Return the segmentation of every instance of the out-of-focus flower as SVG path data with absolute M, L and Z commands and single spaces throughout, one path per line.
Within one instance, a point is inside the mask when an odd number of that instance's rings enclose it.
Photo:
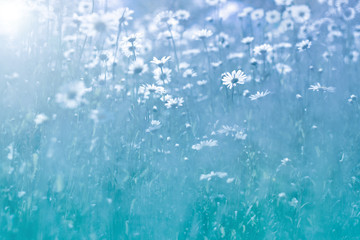
M 210 30 L 206 29 L 201 29 L 203 30 L 200 30 L 196 32 L 195 33 L 193 36 L 194 39 L 199 40 L 203 40 L 212 36 L 213 34 L 214 33 Z
M 123 24 L 127 26 L 129 21 L 132 20 L 133 20 L 132 13 L 133 15 L 134 11 L 128 8 L 121 8 L 116 10 L 111 13 L 113 17 L 113 18 L 117 20 L 119 24 Z
M 241 42 L 248 45 L 252 43 L 254 39 L 254 37 L 246 37 L 242 39 Z
M 80 17 L 81 23 L 80 27 L 80 31 L 86 35 L 95 37 L 95 36 L 99 35 L 107 37 L 111 35 L 112 33 L 116 32 L 118 27 L 117 24 L 118 24 L 110 13 L 94 13 Z
M 171 82 L 171 74 L 172 70 L 168 68 L 162 68 L 158 67 L 153 72 L 155 81 L 156 80 L 157 85 L 169 84 L 167 83 Z
M 34 120 L 35 124 L 38 125 L 42 124 L 43 123 L 48 120 L 48 118 L 45 114 L 41 113 L 37 115 L 36 116 Z
M 275 0 L 275 4 L 279 6 L 285 6 L 283 5 L 287 6 L 292 4 L 293 0 Z
M 252 11 L 250 16 L 252 17 L 250 18 L 254 21 L 257 21 L 263 18 L 264 16 L 264 10 L 262 9 L 256 9 Z
M 171 11 L 163 11 L 156 15 L 155 19 L 154 20 L 156 24 L 160 27 L 166 27 L 170 28 L 177 25 L 178 24 L 178 20 L 176 19 L 176 15 Z
M 281 63 L 277 63 L 275 66 L 275 67 L 278 72 L 278 73 L 282 74 L 286 74 L 291 72 L 292 70 L 292 68 L 288 65 Z
M 147 64 L 145 64 L 143 59 L 141 58 L 139 58 L 130 64 L 129 69 L 129 74 L 134 75 L 141 75 L 147 72 L 148 71 L 148 67 Z
M 272 24 L 276 23 L 280 21 L 281 17 L 280 13 L 276 10 L 273 10 L 266 12 L 266 18 L 265 16 L 266 21 L 270 24 Z
M 213 177 L 217 177 L 222 178 L 227 177 L 228 174 L 225 172 L 215 172 L 211 171 L 209 174 L 201 174 L 200 179 L 201 180 L 205 180 L 210 181 Z
M 353 94 L 352 94 L 348 100 L 349 103 L 355 102 L 357 100 L 357 96 Z
M 86 88 L 84 83 L 81 81 L 77 81 L 79 82 L 73 82 L 68 84 L 62 88 L 61 92 L 56 95 L 56 102 L 60 104 L 62 107 L 72 109 L 77 108 L 81 103 L 85 103 L 86 101 L 83 97 L 85 93 L 91 91 L 91 88 Z
M 175 18 L 181 21 L 184 21 L 189 19 L 190 15 L 190 13 L 188 11 L 184 10 L 179 10 L 175 12 Z
M 283 33 L 290 30 L 293 30 L 294 26 L 294 22 L 290 19 L 286 19 L 282 21 L 281 20 L 278 30 L 281 33 Z
M 355 17 L 356 13 L 355 9 L 351 7 L 346 7 L 348 8 L 342 9 L 342 17 L 345 19 L 343 20 L 349 21 L 353 20 Z
M 267 44 L 261 44 L 263 45 L 256 46 L 253 51 L 254 51 L 254 54 L 257 55 L 264 55 L 268 53 L 272 52 L 273 49 L 271 45 Z
M 141 42 L 142 34 L 140 33 L 135 33 L 137 34 L 132 34 L 127 37 L 123 37 L 123 38 L 120 44 L 121 48 L 121 52 L 126 56 L 129 57 L 133 56 L 134 57 L 138 56 L 143 47 Z
M 304 40 L 296 44 L 297 47 L 299 52 L 301 52 L 305 50 L 310 48 L 312 44 L 312 42 L 306 39 L 307 40 Z
M 206 3 L 211 6 L 215 6 L 222 3 L 226 3 L 227 0 L 206 0 Z
M 245 18 L 246 16 L 254 10 L 252 7 L 245 7 L 242 12 L 239 13 L 238 16 L 239 19 Z
M 295 22 L 299 23 L 303 23 L 309 20 L 311 15 L 310 12 L 310 8 L 306 5 L 295 5 L 291 7 L 290 6 L 291 15 Z

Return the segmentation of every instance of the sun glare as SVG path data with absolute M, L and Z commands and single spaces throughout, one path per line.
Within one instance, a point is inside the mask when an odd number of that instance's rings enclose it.
M 25 2 L 18 0 L 3 0 L 1 1 L 0 2 L 0 35 L 14 35 L 16 34 L 23 23 L 26 10 Z

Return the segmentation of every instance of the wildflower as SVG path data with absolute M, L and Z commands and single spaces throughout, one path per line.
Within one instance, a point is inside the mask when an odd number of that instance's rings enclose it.
M 192 85 L 194 84 L 188 83 L 184 86 L 183 86 L 182 90 L 183 88 L 183 90 L 190 89 L 194 86 Z
M 233 53 L 229 53 L 229 56 L 228 54 L 227 59 L 229 59 L 229 60 L 238 58 L 240 59 L 244 57 L 246 55 L 242 52 L 231 52 Z
M 299 52 L 301 52 L 305 50 L 310 48 L 312 43 L 312 42 L 306 39 L 307 40 L 304 40 L 296 44 L 297 48 L 298 48 Z
M 254 39 L 254 37 L 246 37 L 242 39 L 241 42 L 247 45 L 248 45 L 252 43 Z
M 291 48 L 292 46 L 292 44 L 287 42 L 282 42 L 274 45 L 274 49 L 282 49 Z
M 337 8 L 338 12 L 341 12 L 342 8 L 348 5 L 349 4 L 349 0 L 335 0 L 335 7 Z
M 188 20 L 190 16 L 190 13 L 188 11 L 184 10 L 179 10 L 175 12 L 175 18 L 179 20 Z
M 272 10 L 267 12 L 266 13 L 266 19 L 265 17 L 266 21 L 270 24 L 273 24 L 279 22 L 281 18 L 280 13 L 276 10 Z
M 283 33 L 290 30 L 293 30 L 294 26 L 294 22 L 290 19 L 286 19 L 282 21 L 281 20 L 278 30 L 281 33 Z
M 229 178 L 225 181 L 228 183 L 232 183 L 235 179 L 233 178 Z
M 351 103 L 355 101 L 356 101 L 357 97 L 356 95 L 352 94 L 348 100 L 349 103 Z
M 257 55 L 264 55 L 271 52 L 273 49 L 271 45 L 267 44 L 261 44 L 263 45 L 256 46 L 253 51 L 254 51 L 254 54 Z
M 161 122 L 158 120 L 153 120 L 150 122 L 151 126 L 147 129 L 146 130 L 147 134 L 148 133 L 152 132 L 161 128 Z
M 251 20 L 254 21 L 256 21 L 262 19 L 264 15 L 264 10 L 262 9 L 256 9 L 252 11 L 250 17 L 251 15 Z
M 245 17 L 254 10 L 252 7 L 245 7 L 242 12 L 241 12 L 236 16 L 240 19 Z
M 275 0 L 275 4 L 279 6 L 287 6 L 292 4 L 293 0 Z
M 152 85 L 148 84 L 145 85 L 145 86 L 147 90 L 151 93 L 163 94 L 167 92 L 166 91 L 162 86 L 157 86 L 153 84 Z
M 285 198 L 286 196 L 287 195 L 283 192 L 282 192 L 278 194 L 278 197 L 281 198 Z
M 133 19 L 132 15 L 134 12 L 135 11 L 128 9 L 130 8 L 121 8 L 112 12 L 113 17 L 117 20 L 119 24 L 124 24 L 126 26 L 128 25 L 128 21 L 132 20 Z
M 289 161 L 290 163 L 290 159 L 289 158 L 285 158 L 281 160 L 281 164 L 284 165 L 286 165 Z
M 218 44 L 220 46 L 224 48 L 229 47 L 229 42 L 233 42 L 235 40 L 229 36 L 229 35 L 222 32 L 217 35 L 216 36 L 216 41 Z
M 212 36 L 213 34 L 214 33 L 210 30 L 206 29 L 202 29 L 202 30 L 195 32 L 194 36 L 193 37 L 194 39 L 199 40 L 203 40 Z
M 252 66 L 256 67 L 259 63 L 259 61 L 255 58 L 251 58 L 249 61 Z
M 17 195 L 19 197 L 17 198 L 21 198 L 27 193 L 25 191 L 19 191 Z
M 48 118 L 45 114 L 41 113 L 37 115 L 36 116 L 34 120 L 35 124 L 38 125 L 39 125 L 48 120 Z
M 81 17 L 82 22 L 80 27 L 80 31 L 85 34 L 89 36 L 97 36 L 98 34 L 109 37 L 113 31 L 114 33 L 117 29 L 117 23 L 109 13 L 92 13 L 92 14 Z
M 189 68 L 190 64 L 189 64 L 185 62 L 181 62 L 179 65 L 179 68 L 180 70 Z
M 252 101 L 256 100 L 260 98 L 262 98 L 268 95 L 269 94 L 271 93 L 267 90 L 265 92 L 261 92 L 257 91 L 257 93 L 249 96 L 249 97 Z
M 208 174 L 201 174 L 200 179 L 201 180 L 205 180 L 209 181 L 212 179 L 210 178 L 216 177 L 223 178 L 227 177 L 228 174 L 225 172 L 214 172 L 212 171 Z
M 168 68 L 159 68 L 161 67 L 157 68 L 153 71 L 155 81 L 156 80 L 157 85 L 169 84 L 167 83 L 171 82 L 171 74 L 172 70 Z
M 73 82 L 64 86 L 61 92 L 56 95 L 56 102 L 63 106 L 65 108 L 73 109 L 78 107 L 81 103 L 86 102 L 83 98 L 84 94 L 92 90 L 87 88 L 86 88 L 84 83 L 81 81 L 77 81 L 79 82 Z
M 295 5 L 290 8 L 291 11 L 291 15 L 295 22 L 299 23 L 303 23 L 309 20 L 310 16 L 310 8 L 306 5 Z
M 326 92 L 335 92 L 335 88 L 333 87 L 329 87 L 321 86 L 320 83 L 316 83 L 315 85 L 310 85 L 309 90 L 315 91 L 319 92 L 317 91 L 323 90 L 324 92 L 328 91 Z
M 198 82 L 197 80 L 197 85 L 202 86 L 206 84 L 207 82 L 207 80 L 199 80 Z
M 211 6 L 215 6 L 221 3 L 226 3 L 226 0 L 206 0 L 206 3 Z
M 141 39 L 142 35 L 141 33 L 135 33 L 137 34 L 132 34 L 127 37 L 123 37 L 123 38 L 120 44 L 122 53 L 126 56 L 128 57 L 132 56 L 135 57 L 139 54 L 142 47 Z
M 196 77 L 197 75 L 196 71 L 195 73 L 193 69 L 189 68 L 190 69 L 186 69 L 183 74 L 184 79 L 185 78 L 189 78 Z
M 154 59 L 150 62 L 156 65 L 161 68 L 165 65 L 165 63 L 172 57 L 168 56 L 167 57 L 165 56 L 160 59 L 160 60 L 155 57 L 152 58 Z
M 163 98 L 162 98 L 165 102 L 165 107 L 169 109 L 174 107 L 176 108 L 180 106 L 183 106 L 184 101 L 182 97 L 175 98 L 171 97 L 173 96 L 167 95 Z
M 128 73 L 132 75 L 142 75 L 148 71 L 148 68 L 147 64 L 145 64 L 143 59 L 139 58 L 132 62 L 129 67 L 129 71 Z
M 230 136 L 234 137 L 235 140 L 245 140 L 247 136 L 247 134 L 245 134 L 242 130 L 241 131 L 237 125 L 234 125 L 233 127 L 225 125 L 223 125 L 222 128 L 217 131 L 220 134 L 225 134 L 225 136 L 231 135 Z
M 247 77 L 243 71 L 239 70 L 238 71 L 234 70 L 233 70 L 231 74 L 228 72 L 222 74 L 222 78 L 223 84 L 227 86 L 230 90 L 231 89 L 238 84 L 244 84 Z
M 90 2 L 81 1 L 79 4 L 78 9 L 79 13 L 84 14 L 89 14 L 91 13 L 92 5 Z
M 200 150 L 204 147 L 213 147 L 218 146 L 218 144 L 217 140 L 215 140 L 209 139 L 211 140 L 199 141 L 201 142 L 192 146 L 192 149 L 199 151 Z
M 291 72 L 292 70 L 292 68 L 288 65 L 280 63 L 277 63 L 275 67 L 278 72 L 278 73 L 282 74 L 286 74 Z
M 348 7 L 347 8 L 342 10 L 342 18 L 343 16 L 344 20 L 349 21 L 353 20 L 355 17 L 356 13 L 354 8 Z
M 155 84 L 147 84 L 139 87 L 139 94 L 142 94 L 144 98 L 145 99 L 149 99 L 149 95 L 151 95 L 155 98 L 159 98 L 160 97 L 164 94 L 166 93 L 166 91 L 163 87 L 154 85 Z
M 178 21 L 176 19 L 176 15 L 171 11 L 163 11 L 156 15 L 155 20 L 154 20 L 157 25 L 161 27 L 165 26 L 166 27 L 170 28 L 177 25 L 178 23 Z
M 222 65 L 224 63 L 221 61 L 217 61 L 219 62 L 212 62 L 211 65 L 212 67 L 216 68 Z
M 289 205 L 295 208 L 296 208 L 297 204 L 298 204 L 298 200 L 296 198 L 292 198 L 292 199 L 289 203 Z

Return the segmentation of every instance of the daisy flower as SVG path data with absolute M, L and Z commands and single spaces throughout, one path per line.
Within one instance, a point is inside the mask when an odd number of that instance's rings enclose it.
M 288 65 L 281 63 L 277 63 L 275 67 L 279 74 L 284 74 L 284 75 L 291 72 L 292 70 L 292 68 Z
M 61 106 L 65 108 L 74 109 L 78 107 L 81 103 L 86 102 L 84 98 L 83 99 L 84 94 L 92 90 L 90 89 L 85 87 L 85 84 L 81 81 L 79 81 L 77 82 L 70 83 L 63 87 L 61 92 L 56 95 L 56 102 L 60 104 Z
M 276 10 L 273 10 L 266 12 L 266 19 L 265 17 L 266 21 L 270 24 L 273 24 L 279 22 L 281 18 L 281 17 L 280 13 Z
M 304 40 L 296 44 L 297 47 L 299 52 L 301 52 L 305 50 L 310 48 L 312 44 L 312 42 L 306 39 L 307 40 Z
M 132 62 L 129 67 L 129 71 L 128 73 L 132 75 L 142 75 L 149 70 L 147 64 L 145 64 L 143 59 L 139 58 Z
M 275 0 L 275 4 L 279 6 L 286 6 L 290 5 L 293 1 L 294 0 Z
M 212 36 L 213 34 L 214 33 L 210 30 L 206 29 L 201 29 L 203 30 L 200 30 L 196 32 L 195 33 L 193 37 L 194 39 L 199 40 L 203 40 Z
M 291 10 L 291 15 L 295 22 L 299 23 L 303 23 L 310 19 L 311 14 L 310 13 L 310 8 L 306 5 L 294 5 L 296 6 L 292 6 L 290 10 Z
M 161 68 L 162 67 L 164 66 L 167 61 L 172 57 L 169 56 L 165 56 L 160 59 L 155 58 L 157 57 L 153 57 L 153 60 L 150 62 L 156 65 Z
M 254 39 L 254 37 L 246 37 L 241 40 L 242 43 L 247 45 L 252 43 Z
M 335 88 L 333 87 L 329 87 L 323 86 L 322 87 L 320 83 L 316 83 L 315 85 L 310 85 L 309 90 L 320 92 L 318 91 L 323 90 L 325 92 L 335 92 Z
M 167 83 L 171 82 L 171 74 L 172 70 L 168 68 L 159 68 L 161 67 L 157 68 L 153 71 L 155 81 L 156 80 L 157 85 L 169 84 Z
M 254 51 L 254 54 L 257 55 L 263 55 L 269 53 L 273 50 L 272 46 L 268 44 L 261 44 L 263 45 L 256 46 L 253 51 Z
M 269 94 L 271 93 L 267 90 L 265 92 L 261 92 L 257 91 L 257 93 L 249 96 L 249 97 L 252 101 L 256 100 L 260 98 L 262 98 L 268 95 Z
M 238 84 L 244 84 L 247 77 L 243 71 L 239 70 L 238 71 L 234 70 L 233 69 L 232 73 L 227 72 L 223 74 L 222 73 L 222 78 L 223 84 L 227 86 L 230 90 L 231 89 Z
M 201 141 L 201 142 L 192 146 L 192 150 L 193 149 L 198 151 L 205 147 L 213 147 L 218 146 L 218 144 L 217 140 L 213 140 L 211 139 L 209 140 Z
M 256 10 L 252 11 L 250 16 L 252 21 L 256 21 L 262 19 L 264 15 L 264 10 L 262 9 L 254 9 Z
M 37 115 L 36 116 L 34 120 L 34 121 L 36 125 L 40 125 L 41 124 L 49 119 L 45 114 L 41 113 Z

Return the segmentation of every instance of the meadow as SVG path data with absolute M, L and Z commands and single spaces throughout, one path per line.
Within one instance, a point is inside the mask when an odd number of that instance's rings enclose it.
M 201 240 L 234 239 L 360 239 L 360 107 L 358 98 L 360 89 L 360 0 L 161 0 L 157 1 L 75 0 L 2 0 L 0 7 L 0 239 L 107 239 L 196 239 Z

